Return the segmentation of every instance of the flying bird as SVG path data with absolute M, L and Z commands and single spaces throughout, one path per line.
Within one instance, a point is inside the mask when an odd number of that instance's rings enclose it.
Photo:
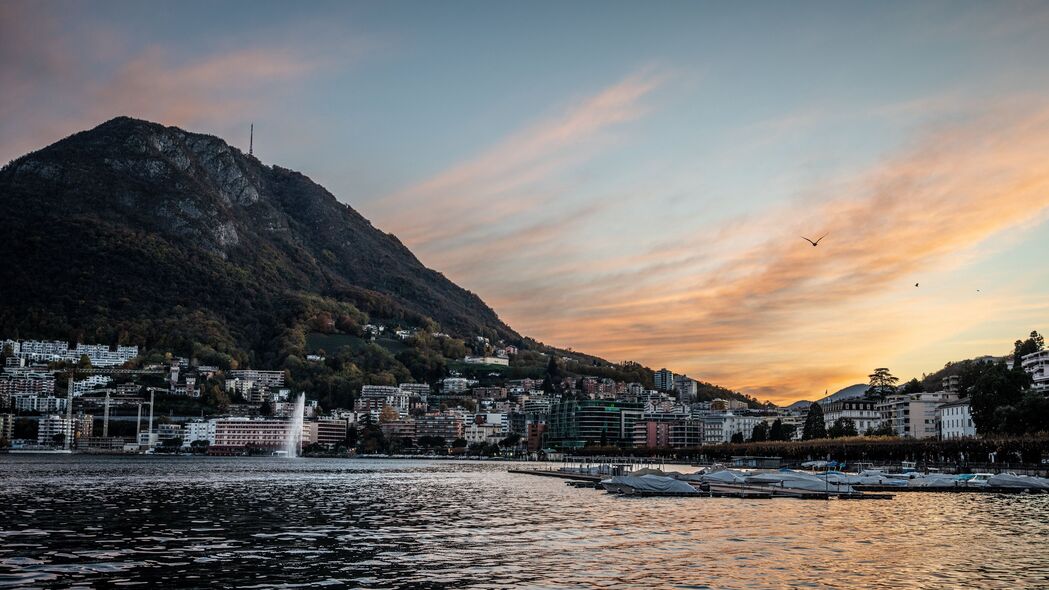
M 915 287 L 919 287 L 919 283 L 915 283 L 914 287 L 915 285 Z
M 801 237 L 808 242 L 814 247 L 818 246 L 819 242 L 828 234 L 825 234 L 815 241 L 813 241 L 810 239 L 806 237 L 802 236 Z

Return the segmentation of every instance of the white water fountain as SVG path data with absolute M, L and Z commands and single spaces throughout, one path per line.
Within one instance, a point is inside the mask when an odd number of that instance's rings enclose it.
M 305 400 L 304 393 L 300 393 L 296 401 L 293 412 L 288 423 L 284 453 L 285 457 L 294 458 L 298 457 L 301 449 L 304 417 L 304 412 Z

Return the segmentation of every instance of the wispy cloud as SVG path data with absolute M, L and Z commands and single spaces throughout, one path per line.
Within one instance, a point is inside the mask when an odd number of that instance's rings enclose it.
M 379 220 L 438 266 L 464 263 L 478 239 L 514 241 L 526 236 L 536 237 L 527 227 L 514 228 L 505 221 L 553 204 L 559 193 L 550 189 L 549 182 L 560 173 L 587 160 L 611 141 L 610 131 L 617 126 L 639 118 L 648 111 L 644 99 L 665 82 L 667 73 L 654 68 L 646 68 L 548 118 L 513 134 L 477 156 L 419 184 L 382 199 L 371 211 Z M 530 228 L 541 234 L 550 235 L 550 225 Z M 555 218 L 550 224 L 561 223 Z M 559 220 L 564 212 L 558 211 Z

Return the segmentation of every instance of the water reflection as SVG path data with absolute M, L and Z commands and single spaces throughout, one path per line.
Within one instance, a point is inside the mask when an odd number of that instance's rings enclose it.
M 693 588 L 940 588 L 966 585 L 987 588 L 1049 586 L 1049 496 L 939 494 L 902 494 L 890 502 L 699 499 L 626 499 L 566 486 L 558 480 L 506 474 L 504 464 L 419 461 L 42 457 L 0 457 L 0 586 L 24 587 L 145 585 L 248 588 L 299 587 L 450 588 L 675 586 Z

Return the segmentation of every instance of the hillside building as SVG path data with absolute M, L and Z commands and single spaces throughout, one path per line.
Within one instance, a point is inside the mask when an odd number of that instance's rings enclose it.
M 675 376 L 673 372 L 665 368 L 663 368 L 654 373 L 654 386 L 657 390 L 665 392 L 674 390 L 674 380 Z
M 1032 388 L 1037 391 L 1049 394 L 1049 349 L 1022 356 L 1021 367 L 1032 377 Z

